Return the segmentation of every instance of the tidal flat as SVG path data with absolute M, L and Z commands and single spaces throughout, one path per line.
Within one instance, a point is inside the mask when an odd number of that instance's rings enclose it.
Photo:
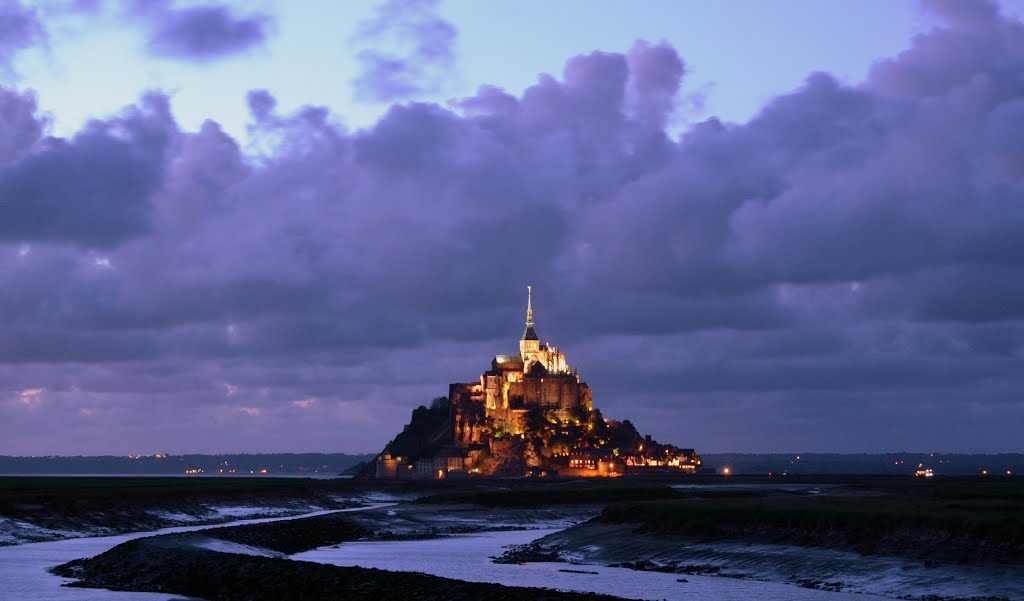
M 279 521 L 134 538 L 96 555 L 48 566 L 74 586 L 183 595 L 203 599 L 430 598 L 434 599 L 603 598 L 602 592 L 629 598 L 703 598 L 840 599 L 851 593 L 910 599 L 1024 599 L 1024 480 L 1016 478 L 939 478 L 857 477 L 746 478 L 733 476 L 601 481 L 473 480 L 438 482 L 321 481 L 276 482 L 272 479 L 201 479 L 162 483 L 150 478 L 85 483 L 77 477 L 63 490 L 55 478 L 44 484 L 3 482 L 0 510 L 16 505 L 20 521 L 33 511 L 67 526 L 83 519 L 102 526 L 102 516 L 120 516 L 103 527 L 132 530 L 132 515 L 188 516 L 213 507 L 287 508 L 288 512 L 335 503 L 348 511 Z M 134 530 L 152 529 L 147 517 Z M 527 593 L 510 584 L 529 585 Z M 117 507 L 135 507 L 125 515 Z M 177 485 L 181 494 L 167 494 Z

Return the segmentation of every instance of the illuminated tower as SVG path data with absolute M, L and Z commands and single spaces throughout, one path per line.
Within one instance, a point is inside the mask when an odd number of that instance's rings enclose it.
M 532 286 L 528 285 L 528 303 L 526 317 L 526 327 L 520 342 L 520 346 L 521 356 L 525 362 L 537 354 L 539 350 L 539 340 L 534 328 L 532 305 Z

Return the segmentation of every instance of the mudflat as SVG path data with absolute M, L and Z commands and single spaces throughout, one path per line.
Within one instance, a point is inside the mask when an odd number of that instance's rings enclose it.
M 467 582 L 416 573 L 399 573 L 367 568 L 334 566 L 287 559 L 286 555 L 354 540 L 389 540 L 434 536 L 515 527 L 515 521 L 536 519 L 537 511 L 510 510 L 501 512 L 501 518 L 509 523 L 496 523 L 494 512 L 475 506 L 409 505 L 401 507 L 332 514 L 270 523 L 220 527 L 194 532 L 139 538 L 120 545 L 93 558 L 72 561 L 54 569 L 54 574 L 79 579 L 72 586 L 128 591 L 165 592 L 207 599 L 235 600 L 250 599 L 467 599 L 519 601 L 525 599 L 580 601 L 604 601 L 612 596 Z M 580 513 L 577 506 L 545 514 L 555 522 Z
M 544 526 L 561 530 L 498 558 L 503 562 L 557 561 L 789 583 L 825 590 L 874 593 L 905 598 L 1014 599 L 1024 578 L 1024 479 L 1017 477 L 938 477 L 926 479 L 878 476 L 728 477 L 665 479 L 567 480 L 479 480 L 425 483 L 391 482 L 384 493 L 375 483 L 348 480 L 328 490 L 312 483 L 314 493 L 355 502 L 359 495 L 390 496 L 398 504 L 374 509 L 136 539 L 95 557 L 57 567 L 57 574 L 80 579 L 76 586 L 173 593 L 211 599 L 314 598 L 333 595 L 348 598 L 504 599 L 508 598 L 597 599 L 601 596 L 513 590 L 499 585 L 474 584 L 425 575 L 323 565 L 287 559 L 291 554 L 350 541 L 396 541 L 482 531 Z M 227 498 L 239 502 L 258 489 L 254 483 L 215 483 L 204 495 L 224 485 L 237 487 Z M 947 577 L 964 584 L 953 596 L 935 582 Z M 895 575 L 880 584 L 876 575 L 883 570 Z

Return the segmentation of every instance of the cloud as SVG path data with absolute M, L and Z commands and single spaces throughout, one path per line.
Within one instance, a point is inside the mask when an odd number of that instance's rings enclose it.
M 41 404 L 41 399 L 44 389 L 40 388 L 35 388 L 33 389 L 25 389 L 18 393 L 17 402 L 25 408 L 33 409 L 37 407 Z
M 957 0 L 923 0 L 922 5 L 926 10 L 937 14 L 956 26 L 982 29 L 989 28 L 998 23 L 1000 17 L 998 4 L 990 0 L 978 0 L 974 2 L 961 2 Z
M 46 32 L 36 13 L 35 9 L 22 5 L 18 0 L 0 0 L 0 71 L 6 71 L 10 73 L 15 55 L 22 51 L 32 47 L 46 38 Z
M 375 17 L 361 23 L 353 39 L 357 44 L 365 46 L 357 55 L 363 71 L 354 82 L 357 97 L 363 100 L 381 102 L 409 98 L 440 90 L 451 75 L 455 60 L 454 49 L 457 32 L 453 26 L 436 14 L 438 0 L 387 0 L 378 7 Z
M 17 240 L 74 242 L 89 246 L 107 247 L 148 231 L 152 195 L 161 187 L 169 129 L 173 128 L 164 96 L 151 95 L 146 98 L 142 107 L 131 109 L 121 116 L 107 121 L 94 121 L 70 140 L 50 138 L 36 142 L 30 153 L 23 150 L 38 137 L 40 124 L 23 111 L 13 111 L 13 135 L 6 144 L 9 154 L 20 157 L 0 167 L 0 239 Z M 10 92 L 4 92 L 5 104 L 12 105 Z
M 163 57 L 204 62 L 250 51 L 264 44 L 269 36 L 274 21 L 266 14 L 238 15 L 227 5 L 212 4 L 174 9 L 169 2 L 152 2 L 144 1 L 135 5 L 134 14 L 142 18 L 150 28 L 147 46 L 152 54 Z
M 44 119 L 37 115 L 36 99 L 31 92 L 17 92 L 0 87 L 0 169 L 22 156 L 41 139 L 46 124 Z
M 643 126 L 654 132 L 662 132 L 675 109 L 682 80 L 685 73 L 685 65 L 674 49 L 664 42 L 654 46 L 644 41 L 638 41 L 626 56 L 630 74 L 630 79 L 627 91 L 628 99 L 633 105 L 632 111 Z
M 276 99 L 266 90 L 252 90 L 247 95 L 247 101 L 250 112 L 254 119 L 258 122 L 265 122 L 269 117 L 273 111 L 276 105 Z
M 1 405 L 17 434 L 0 452 L 102 452 L 102 432 L 123 431 L 124 444 L 195 450 L 372 450 L 391 438 L 411 408 L 484 371 L 492 354 L 513 351 L 522 327 L 524 285 L 533 283 L 537 332 L 560 345 L 594 388 L 596 405 L 664 439 L 706 450 L 774 450 L 784 447 L 854 451 L 902 448 L 1007 451 L 1020 444 L 1008 424 L 1019 423 L 1024 349 L 1024 281 L 1022 128 L 1024 123 L 1024 28 L 1013 19 L 951 18 L 852 86 L 818 72 L 741 124 L 709 119 L 676 136 L 667 130 L 686 90 L 686 64 L 669 45 L 640 42 L 624 53 L 594 52 L 571 58 L 561 74 L 545 74 L 519 95 L 490 86 L 450 104 L 395 104 L 370 128 L 349 132 L 329 110 L 311 105 L 286 114 L 267 91 L 253 91 L 247 99 L 255 150 L 249 154 L 213 121 L 185 132 L 159 95 L 64 140 L 42 139 L 32 97 L 6 92 L 3 127 L 20 141 L 1 146 L 0 191 L 32 188 L 39 193 L 0 195 L 0 377 L 12 394 L 46 384 L 46 404 L 32 413 Z M 46 434 L 56 422 L 77 434 L 64 442 Z M 229 428 L 246 408 L 260 413 L 241 430 Z M 96 408 L 88 430 L 77 431 L 82 406 Z

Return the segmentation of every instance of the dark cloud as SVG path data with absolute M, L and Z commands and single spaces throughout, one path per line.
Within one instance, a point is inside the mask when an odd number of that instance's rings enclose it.
M 75 242 L 90 246 L 109 246 L 148 230 L 152 196 L 161 185 L 169 138 L 167 129 L 172 127 L 165 97 L 149 96 L 143 108 L 130 110 L 124 116 L 108 121 L 94 121 L 71 140 L 51 138 L 40 141 L 32 151 L 0 168 L 0 239 L 19 241 L 50 241 Z M 38 134 L 38 126 L 24 117 L 14 124 L 25 130 L 11 140 L 29 140 Z
M 378 102 L 409 98 L 424 93 L 439 91 L 454 67 L 454 45 L 457 35 L 456 28 L 435 14 L 439 0 L 387 0 L 378 7 L 374 18 L 361 23 L 354 38 L 354 42 L 364 47 L 357 55 L 363 71 L 354 82 L 357 98 Z
M 560 76 L 543 75 L 519 96 L 488 86 L 447 106 L 416 102 L 392 106 L 374 126 L 350 133 L 322 106 L 284 114 L 265 90 L 249 93 L 249 154 L 214 122 L 182 132 L 158 97 L 66 140 L 42 140 L 33 99 L 25 94 L 0 94 L 3 135 L 0 154 L 0 417 L 26 433 L 0 452 L 139 452 L 139 448 L 105 449 L 103 439 L 43 449 L 45 415 L 78 432 L 126 429 L 125 439 L 160 450 L 260 450 L 252 440 L 273 440 L 278 449 L 368 450 L 389 440 L 412 407 L 485 370 L 492 354 L 513 351 L 522 328 L 524 284 L 533 283 L 538 333 L 562 348 L 593 386 L 597 405 L 662 438 L 706 450 L 1015 450 L 1024 380 L 1024 242 L 1024 167 L 1019 140 L 1024 129 L 1024 26 L 987 8 L 935 4 L 946 24 L 917 38 L 903 54 L 877 63 L 865 81 L 849 86 L 822 72 L 768 103 L 749 122 L 733 124 L 710 119 L 674 136 L 669 132 L 685 86 L 686 65 L 670 46 L 640 42 L 626 53 L 595 52 L 570 59 Z M 381 32 L 406 18 L 390 3 L 381 10 Z M 416 6 L 420 18 L 435 19 L 433 2 Z
M 673 48 L 664 43 L 653 46 L 640 40 L 627 55 L 630 77 L 630 84 L 628 89 L 629 101 L 634 105 L 632 111 L 644 126 L 657 133 L 662 132 L 675 108 L 685 70 L 685 65 Z
M 250 112 L 254 119 L 258 122 L 263 122 L 267 120 L 273 111 L 276 105 L 276 101 L 270 93 L 266 90 L 252 90 L 247 95 L 247 101 Z
M 22 93 L 0 88 L 0 168 L 19 158 L 41 138 L 45 124 L 44 120 L 37 115 L 36 101 L 34 95 L 28 92 Z
M 34 9 L 23 5 L 17 0 L 0 0 L 0 70 L 10 70 L 12 60 L 17 53 L 31 47 L 45 39 L 46 33 Z
M 273 21 L 270 16 L 264 14 L 238 15 L 227 5 L 212 4 L 200 6 L 177 8 L 164 1 L 144 1 L 137 4 L 133 12 L 147 23 L 150 30 L 148 36 L 148 49 L 153 54 L 164 57 L 200 61 L 207 61 L 250 51 L 263 45 L 268 38 Z
M 997 23 L 999 19 L 999 7 L 993 0 L 978 0 L 971 2 L 964 2 L 957 0 L 925 0 L 921 3 L 927 10 L 939 15 L 957 26 L 984 29 Z

